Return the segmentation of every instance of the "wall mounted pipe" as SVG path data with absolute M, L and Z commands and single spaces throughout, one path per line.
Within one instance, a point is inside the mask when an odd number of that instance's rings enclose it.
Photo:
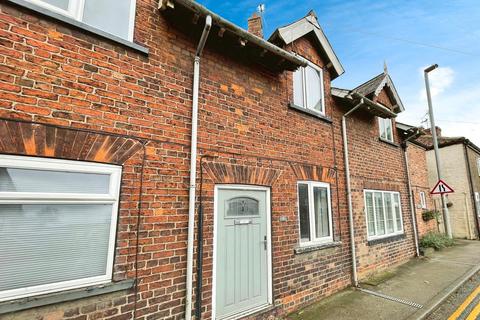
M 342 116 L 342 130 L 344 149 L 345 169 L 347 190 L 347 194 L 349 215 L 350 242 L 351 247 L 352 263 L 352 281 L 354 286 L 358 288 L 358 277 L 357 272 L 355 238 L 353 214 L 353 208 L 351 190 L 350 171 L 348 149 L 347 130 L 346 121 L 347 117 L 357 110 L 364 104 L 364 100 L 362 98 L 359 103 L 346 113 Z
M 192 316 L 192 295 L 193 273 L 193 260 L 194 240 L 195 208 L 196 186 L 197 143 L 198 117 L 199 81 L 200 83 L 200 57 L 202 53 L 212 25 L 212 20 L 211 16 L 207 16 L 202 34 L 196 50 L 196 54 L 194 60 L 193 87 L 192 100 L 192 119 L 191 142 L 190 173 L 189 198 L 188 230 L 187 249 L 187 268 L 186 291 L 185 318 L 186 320 L 190 320 Z

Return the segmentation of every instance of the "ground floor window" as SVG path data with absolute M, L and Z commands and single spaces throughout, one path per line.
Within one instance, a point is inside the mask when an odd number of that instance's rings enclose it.
M 111 281 L 114 254 L 121 167 L 117 166 L 75 161 L 69 161 L 54 159 L 0 155 L 0 301 L 8 300 L 103 283 Z
M 330 193 L 330 185 L 326 183 L 316 182 L 298 182 L 298 202 L 300 233 L 300 243 L 304 245 L 327 242 L 333 241 L 332 230 L 331 200 Z
M 422 209 L 426 209 L 427 207 L 426 197 L 425 192 L 422 191 L 418 194 L 420 194 L 420 204 Z
M 365 209 L 367 222 L 368 238 L 371 239 L 379 238 L 403 233 L 403 227 L 401 207 L 400 198 L 400 194 L 397 192 L 371 190 L 364 190 L 365 202 Z

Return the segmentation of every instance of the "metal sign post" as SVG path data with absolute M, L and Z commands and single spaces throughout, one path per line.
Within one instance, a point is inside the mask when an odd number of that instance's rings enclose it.
M 429 82 L 428 73 L 432 71 L 439 66 L 436 64 L 431 66 L 424 70 L 425 83 L 426 87 L 428 105 L 429 109 L 429 116 L 431 128 L 431 132 L 433 140 L 433 144 L 435 153 L 436 163 L 438 179 L 440 180 L 442 179 L 441 170 L 440 160 L 436 130 L 432 104 Z M 450 239 L 452 237 L 452 233 L 448 209 L 447 204 L 444 193 L 441 193 L 441 199 L 443 211 L 443 217 L 445 228 L 446 233 Z

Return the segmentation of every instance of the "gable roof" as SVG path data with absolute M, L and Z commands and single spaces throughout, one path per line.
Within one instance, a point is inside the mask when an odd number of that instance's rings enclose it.
M 398 112 L 402 112 L 405 111 L 404 106 L 396 89 L 390 76 L 387 71 L 385 71 L 364 83 L 353 89 L 352 91 L 358 93 L 362 95 L 367 96 L 373 95 L 374 96 L 378 96 L 384 87 L 387 86 L 391 94 L 390 98 L 395 101 Z
M 275 43 L 280 40 L 285 44 L 289 44 L 298 39 L 308 34 L 312 33 L 322 49 L 323 52 L 332 66 L 334 71 L 334 78 L 338 77 L 345 72 L 345 71 L 318 22 L 317 15 L 311 10 L 307 15 L 299 20 L 288 25 L 275 30 L 268 40 L 269 41 Z

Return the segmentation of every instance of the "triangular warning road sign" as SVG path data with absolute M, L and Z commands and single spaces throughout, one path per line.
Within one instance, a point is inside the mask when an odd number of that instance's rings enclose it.
M 440 179 L 430 193 L 433 194 L 443 194 L 454 193 L 454 190 L 449 186 L 442 180 Z

